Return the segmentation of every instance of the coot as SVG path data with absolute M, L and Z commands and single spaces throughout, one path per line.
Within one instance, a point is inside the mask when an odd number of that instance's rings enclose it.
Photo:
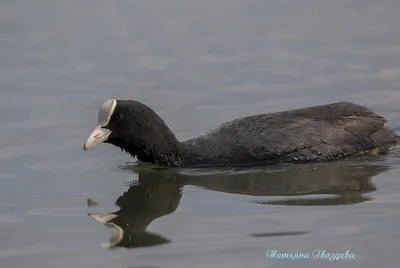
M 280 163 L 296 163 L 330 161 L 378 148 L 386 148 L 398 142 L 399 137 L 385 125 L 386 120 L 366 107 L 348 102 L 341 102 L 280 112 L 248 116 L 224 123 L 214 130 L 197 137 L 181 142 L 176 138 L 174 134 L 161 118 L 149 107 L 137 101 L 108 99 L 104 102 L 100 108 L 98 116 L 98 124 L 82 147 L 86 151 L 103 142 L 113 144 L 142 161 L 164 166 L 179 167 L 241 167 L 262 166 Z

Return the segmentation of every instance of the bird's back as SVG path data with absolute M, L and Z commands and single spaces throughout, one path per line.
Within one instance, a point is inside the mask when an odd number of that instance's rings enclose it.
M 281 112 L 249 116 L 227 122 L 210 132 L 182 143 L 187 153 L 187 164 L 198 166 L 221 166 L 230 165 L 247 166 L 280 162 L 311 161 L 325 161 L 334 159 L 361 151 L 367 150 L 397 142 L 398 138 L 392 131 L 385 126 L 386 120 L 369 109 L 359 105 L 347 102 L 340 102 L 327 105 L 323 105 Z

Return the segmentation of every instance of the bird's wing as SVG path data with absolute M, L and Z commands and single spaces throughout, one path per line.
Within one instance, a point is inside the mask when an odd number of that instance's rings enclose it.
M 317 159 L 326 160 L 362 150 L 369 149 L 388 143 L 394 142 L 397 138 L 393 132 L 384 126 L 386 120 L 365 107 L 349 103 L 338 103 L 326 106 L 319 106 L 269 114 L 251 116 L 230 121 L 223 124 L 215 130 L 193 139 L 186 141 L 185 145 L 198 154 L 215 159 L 235 159 L 239 160 L 252 158 L 256 161 L 265 161 L 277 159 L 288 161 L 289 159 L 308 160 Z

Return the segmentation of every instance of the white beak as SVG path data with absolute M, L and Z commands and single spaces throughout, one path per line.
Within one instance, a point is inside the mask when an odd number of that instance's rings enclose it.
M 117 105 L 117 101 L 114 99 L 110 99 L 105 101 L 102 105 L 99 110 L 98 117 L 98 124 L 97 126 L 90 135 L 87 140 L 83 146 L 83 150 L 86 151 L 107 140 L 110 135 L 112 131 L 103 127 L 107 126 L 110 121 L 110 119 Z
M 83 146 L 83 150 L 85 151 L 90 149 L 103 142 L 106 141 L 112 132 L 112 131 L 101 126 L 101 124 L 99 124 L 93 131 L 90 135 L 87 140 Z

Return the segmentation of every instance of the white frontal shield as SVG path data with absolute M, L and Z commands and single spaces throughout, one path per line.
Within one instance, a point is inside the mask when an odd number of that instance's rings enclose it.
M 117 101 L 114 99 L 110 99 L 105 101 L 102 105 L 99 110 L 98 117 L 98 124 L 89 136 L 83 147 L 83 150 L 88 150 L 94 147 L 98 144 L 107 140 L 112 131 L 103 127 L 107 126 L 115 109 L 117 105 Z

